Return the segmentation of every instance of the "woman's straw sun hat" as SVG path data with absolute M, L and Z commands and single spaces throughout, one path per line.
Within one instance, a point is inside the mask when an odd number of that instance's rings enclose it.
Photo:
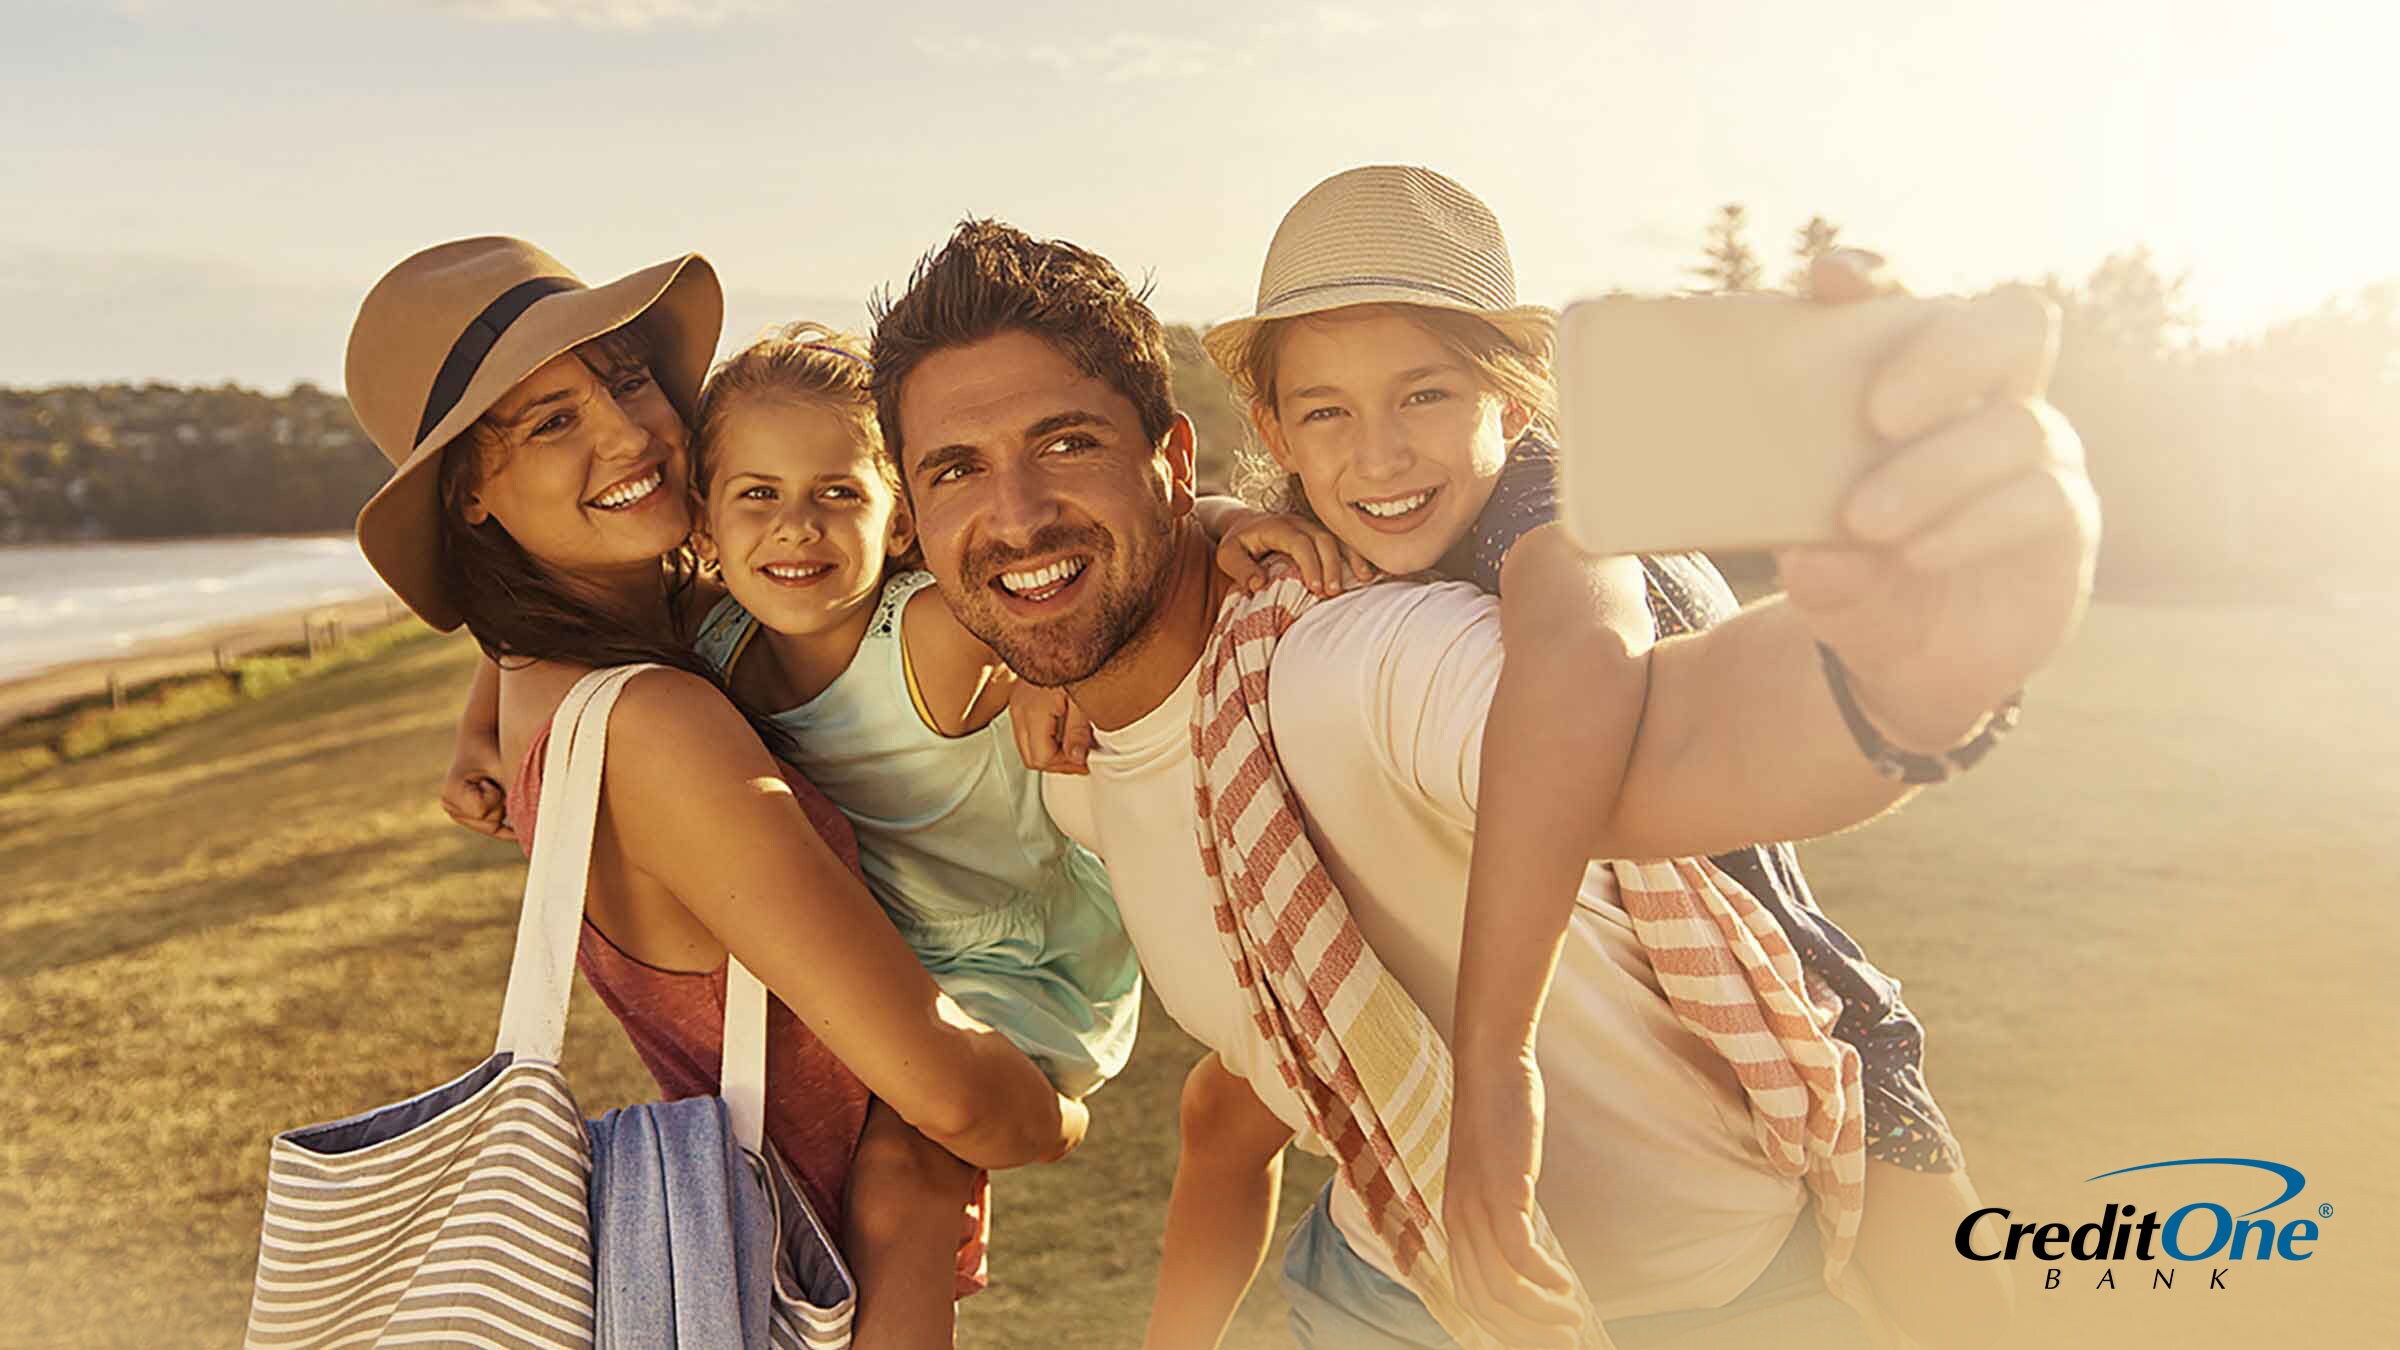
M 705 259 L 690 253 L 593 288 L 546 252 L 520 239 L 483 236 L 436 245 L 399 262 L 365 297 L 350 334 L 344 380 L 355 415 L 395 470 L 356 519 L 360 550 L 398 596 L 428 624 L 447 632 L 462 621 L 442 576 L 437 468 L 443 450 L 523 378 L 581 344 L 642 318 L 652 349 L 653 374 L 678 409 L 688 416 L 720 336 L 723 305 L 718 278 Z
M 1494 213 L 1467 189 L 1444 175 L 1419 167 L 1377 165 L 1346 170 L 1316 185 L 1287 212 L 1267 250 L 1253 314 L 1218 324 L 1208 331 L 1203 343 L 1220 368 L 1239 380 L 1251 340 L 1264 324 L 1361 304 L 1398 303 L 1462 311 L 1482 317 L 1528 355 L 1547 359 L 1557 316 L 1545 306 L 1519 304 L 1507 243 Z

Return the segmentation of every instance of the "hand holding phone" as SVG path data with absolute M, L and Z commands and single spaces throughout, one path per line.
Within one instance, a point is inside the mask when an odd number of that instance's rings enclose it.
M 1666 298 L 1611 298 L 1574 304 L 1562 315 L 1558 348 L 1562 518 L 1580 546 L 1604 554 L 1759 548 L 1843 541 L 1839 507 L 1851 487 L 1886 451 L 1868 423 L 1867 390 L 1877 368 L 1936 312 L 1937 302 L 1890 295 L 1838 305 L 1777 296 L 1740 295 Z
M 2081 617 L 2098 548 L 2099 508 L 2075 433 L 2044 397 L 2058 338 L 2057 308 L 2033 289 L 2016 285 L 1971 298 L 1919 300 L 1880 291 L 1865 274 L 1847 279 L 1832 303 L 1748 297 L 1605 301 L 1571 307 L 1561 325 L 1561 513 L 1579 544 L 1603 553 L 1774 546 L 1787 600 L 1814 639 L 1839 653 L 1867 710 L 1894 743 L 1924 752 L 1950 746 L 2054 655 Z

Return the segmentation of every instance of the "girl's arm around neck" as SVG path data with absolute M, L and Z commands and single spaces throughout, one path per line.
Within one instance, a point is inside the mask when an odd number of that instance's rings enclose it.
M 955 738 L 985 728 L 1006 709 L 1017 678 L 986 643 L 960 624 L 937 585 L 925 586 L 907 600 L 900 632 L 910 666 L 938 734 Z
M 631 680 L 613 714 L 601 820 L 628 866 L 650 878 L 752 970 L 870 1089 L 909 1123 L 965 1161 L 992 1169 L 1061 1157 L 1080 1140 L 1086 1117 L 1080 1104 L 1060 1098 L 1037 1067 L 1005 1039 L 971 1019 L 943 995 L 855 874 L 839 860 L 812 827 L 766 751 L 734 708 L 707 683 L 682 672 L 653 671 Z

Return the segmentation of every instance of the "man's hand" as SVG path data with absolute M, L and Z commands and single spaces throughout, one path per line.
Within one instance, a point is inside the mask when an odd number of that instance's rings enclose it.
M 1455 1096 L 1441 1218 L 1450 1243 L 1451 1276 L 1463 1308 L 1507 1345 L 1530 1347 L 1574 1347 L 1580 1318 L 1569 1273 L 1537 1245 L 1532 1222 L 1544 1116 L 1542 1076 L 1529 1045 L 1485 1073 L 1463 1062 Z
M 2011 286 L 1950 305 L 1886 360 L 1869 385 L 1868 421 L 1894 451 L 1855 486 L 1844 506 L 1843 524 L 1859 547 L 1791 549 L 1777 555 L 1787 593 L 1816 636 L 1840 655 L 1872 720 L 1901 747 L 1931 753 L 1964 741 L 1983 717 L 2053 656 L 2077 624 L 2089 593 L 2099 537 L 2099 509 L 2077 437 L 2044 396 L 2057 349 L 2057 307 L 2031 287 Z M 1895 290 L 1874 256 L 1844 250 L 1817 261 L 1810 280 L 1817 299 L 1835 304 Z

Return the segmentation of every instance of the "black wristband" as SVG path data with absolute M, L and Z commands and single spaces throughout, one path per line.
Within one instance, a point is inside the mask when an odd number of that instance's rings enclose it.
M 1893 745 L 1876 729 L 1856 700 L 1846 668 L 1832 648 L 1820 642 L 1817 648 L 1834 701 L 1856 745 L 1881 777 L 1907 784 L 1924 785 L 1942 782 L 1980 762 L 2000 739 L 2016 726 L 2021 713 L 2022 689 L 2012 694 L 1993 710 L 1979 733 L 1962 744 L 1937 755 L 1920 754 Z

